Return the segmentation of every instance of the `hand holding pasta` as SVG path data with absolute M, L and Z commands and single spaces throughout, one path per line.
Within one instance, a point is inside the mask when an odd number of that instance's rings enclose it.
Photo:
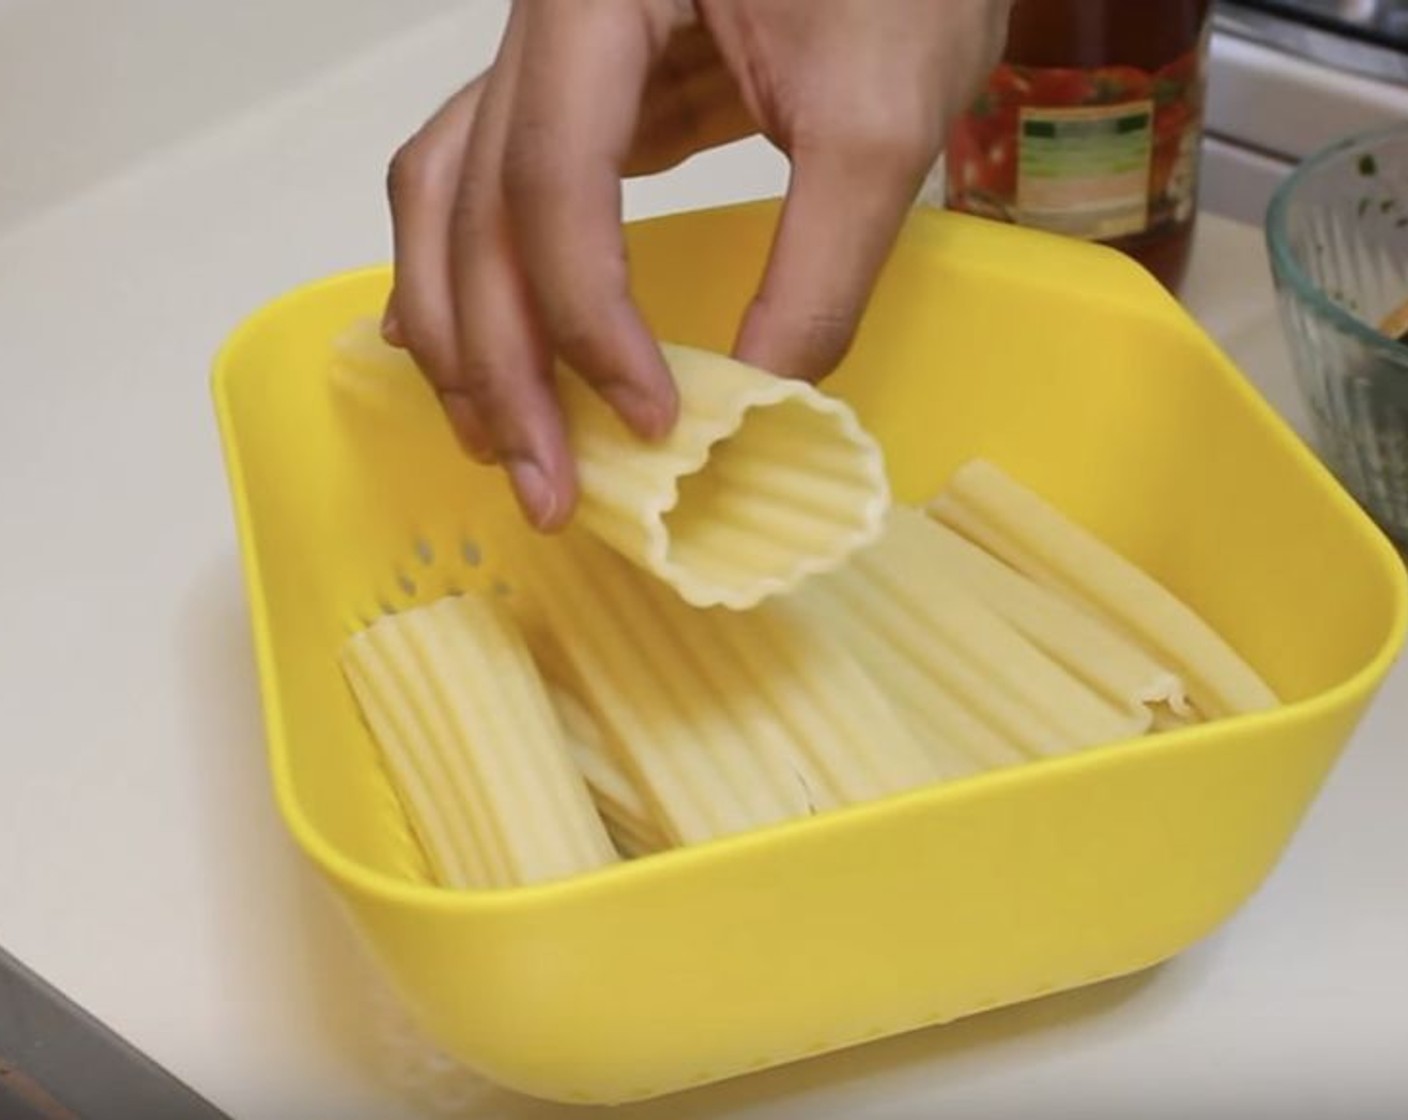
M 790 589 L 811 574 L 831 569 L 879 533 L 890 496 L 881 450 L 847 405 L 804 382 L 784 380 L 714 353 L 665 343 L 660 349 L 679 389 L 679 420 L 667 438 L 646 445 L 571 370 L 562 369 L 560 379 L 571 450 L 582 480 L 581 524 L 624 557 L 665 581 L 691 606 L 744 609 Z M 419 387 L 412 360 L 383 343 L 369 323 L 361 322 L 339 339 L 334 377 L 340 391 L 374 405 L 393 423 L 397 399 Z
M 551 372 L 562 357 L 644 438 L 663 437 L 676 421 L 677 400 L 669 371 L 630 296 L 621 229 L 621 179 L 670 167 L 701 150 L 761 131 L 792 163 L 787 198 L 765 274 L 736 335 L 736 356 L 779 375 L 816 380 L 840 362 L 914 195 L 939 152 L 949 118 L 960 109 L 1000 50 L 1010 0 L 610 0 L 516 0 L 493 67 L 460 91 L 396 153 L 387 176 L 395 239 L 395 289 L 386 309 L 385 335 L 413 353 L 470 453 L 505 466 L 528 520 L 550 530 L 567 523 L 577 500 L 577 480 Z

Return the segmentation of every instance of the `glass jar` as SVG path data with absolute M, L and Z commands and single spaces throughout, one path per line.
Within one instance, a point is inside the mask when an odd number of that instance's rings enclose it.
M 1106 243 L 1137 259 L 1176 292 L 1185 271 L 1195 218 L 1211 0 L 1015 0 L 1004 58 L 968 110 L 953 125 L 946 148 L 945 201 L 954 209 Z

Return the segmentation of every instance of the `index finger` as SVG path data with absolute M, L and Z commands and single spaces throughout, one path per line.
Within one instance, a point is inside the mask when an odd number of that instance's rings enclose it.
M 552 345 L 641 436 L 662 436 L 672 425 L 678 408 L 673 384 L 658 347 L 630 296 L 628 268 L 621 225 L 621 175 L 633 140 L 650 63 L 665 28 L 654 26 L 644 9 L 613 4 L 586 4 L 576 0 L 542 0 L 528 10 L 528 36 L 534 50 L 525 52 L 515 94 L 513 123 L 505 157 L 506 195 L 521 262 Z
M 459 365 L 450 266 L 450 232 L 462 168 L 487 79 L 486 72 L 455 94 L 396 154 L 387 173 L 394 248 L 394 281 L 383 319 L 383 335 L 390 344 L 408 349 L 435 389 L 460 440 L 477 459 L 491 460 L 493 451 L 479 414 L 459 385 Z

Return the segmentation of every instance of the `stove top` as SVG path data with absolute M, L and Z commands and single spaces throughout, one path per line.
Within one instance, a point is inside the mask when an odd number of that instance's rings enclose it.
M 1300 20 L 1309 25 L 1399 50 L 1408 50 L 1408 0 L 1240 0 L 1243 6 L 1294 20 Z
M 1330 67 L 1408 86 L 1408 0 L 1220 0 L 1216 8 L 1215 26 L 1324 63 Z

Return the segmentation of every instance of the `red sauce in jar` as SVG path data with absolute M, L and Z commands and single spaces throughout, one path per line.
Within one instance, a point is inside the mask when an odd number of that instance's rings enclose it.
M 1195 220 L 1210 0 L 1015 0 L 1005 56 L 967 112 L 954 125 L 947 144 L 946 198 L 951 208 L 1107 243 L 1133 256 L 1176 292 L 1185 270 Z

